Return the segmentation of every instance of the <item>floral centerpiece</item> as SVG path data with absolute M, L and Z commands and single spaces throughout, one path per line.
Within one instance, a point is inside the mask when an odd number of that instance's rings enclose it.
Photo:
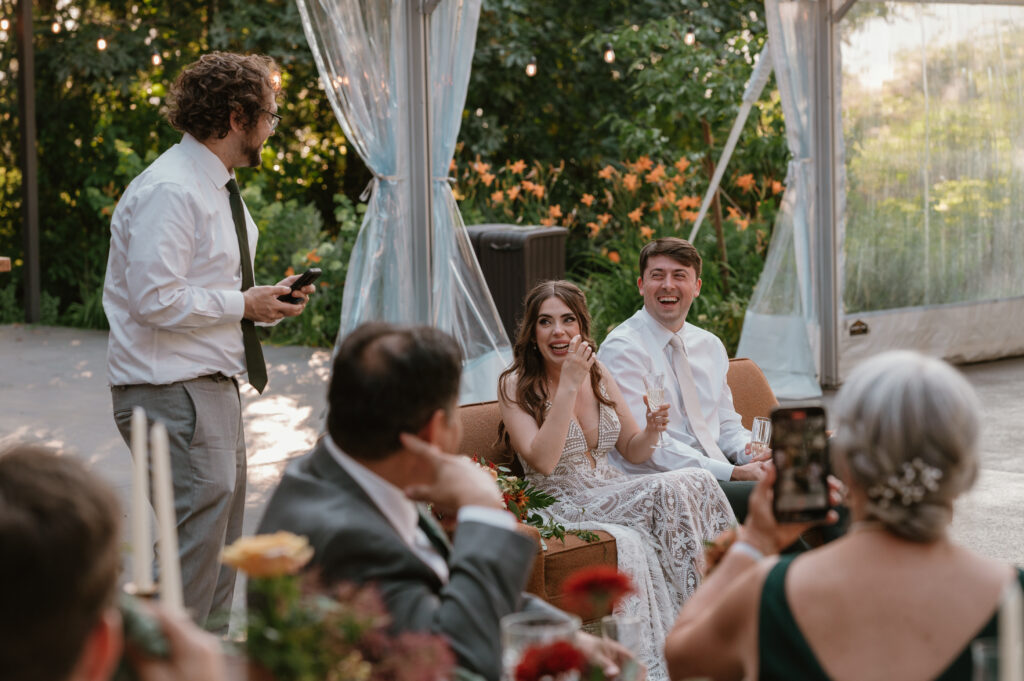
M 585 621 L 609 615 L 622 599 L 636 591 L 630 577 L 614 568 L 606 566 L 578 569 L 564 583 L 562 589 L 562 606 L 566 611 L 577 615 Z M 541 681 L 545 679 L 560 681 L 587 679 L 591 681 L 601 681 L 605 677 L 600 667 L 589 662 L 584 655 L 573 643 L 563 640 L 554 640 L 525 648 L 514 670 L 514 681 Z
M 314 554 L 306 539 L 286 532 L 274 534 L 243 537 L 225 549 L 221 560 L 247 574 L 254 603 L 250 608 L 245 628 L 245 652 L 250 661 L 279 681 L 437 681 L 458 675 L 453 655 L 443 637 L 408 632 L 393 636 L 387 631 L 390 620 L 380 596 L 373 587 L 343 584 L 329 590 L 322 589 L 314 576 L 298 575 Z
M 542 538 L 546 539 L 555 538 L 563 541 L 567 534 L 574 535 L 585 541 L 590 542 L 598 540 L 598 536 L 594 532 L 580 529 L 567 530 L 563 525 L 545 517 L 540 511 L 558 502 L 557 498 L 535 487 L 524 478 L 513 475 L 509 467 L 482 460 L 477 456 L 473 456 L 472 461 L 489 472 L 494 478 L 502 495 L 506 508 L 518 518 L 520 522 L 537 528 Z

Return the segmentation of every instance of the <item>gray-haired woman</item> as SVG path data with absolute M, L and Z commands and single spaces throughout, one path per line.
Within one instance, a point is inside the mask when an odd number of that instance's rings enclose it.
M 757 560 L 758 553 L 773 556 L 807 525 L 776 524 L 771 512 L 772 470 L 751 498 L 750 514 L 735 545 L 683 609 L 666 642 L 666 657 L 672 679 L 695 677 L 760 680 L 970 680 L 972 672 L 971 641 L 997 635 L 996 616 L 1000 602 L 1017 583 L 1024 584 L 1024 573 L 960 547 L 947 537 L 955 499 L 972 485 L 978 469 L 979 406 L 973 389 L 957 371 L 944 362 L 906 351 L 882 354 L 858 366 L 841 390 L 836 401 L 837 431 L 833 446 L 835 468 L 848 487 L 847 501 L 854 521 L 844 538 L 795 558 Z

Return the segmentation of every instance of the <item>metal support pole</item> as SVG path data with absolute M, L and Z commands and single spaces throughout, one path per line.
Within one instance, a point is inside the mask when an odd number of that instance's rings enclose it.
M 421 0 L 410 0 L 406 3 L 408 36 L 407 62 L 409 141 L 409 181 L 411 220 L 412 274 L 422 323 L 434 325 L 436 314 L 433 298 L 433 218 L 430 161 L 431 157 L 428 55 L 429 17 L 426 12 L 430 8 Z
M 38 201 L 36 130 L 34 74 L 33 16 L 31 0 L 19 0 L 17 15 L 17 50 L 19 70 L 18 76 L 19 88 L 20 165 L 22 176 L 22 208 L 24 251 L 24 303 L 27 323 L 36 323 L 40 322 L 40 288 L 39 214 Z
M 815 91 L 816 95 L 814 121 L 817 195 L 814 234 L 816 245 L 814 255 L 816 262 L 814 281 L 817 287 L 818 316 L 820 323 L 820 366 L 819 381 L 824 388 L 838 387 L 839 382 L 838 359 L 838 266 L 835 248 L 837 241 L 834 197 L 835 129 L 833 61 L 834 39 L 830 2 L 816 2 L 817 16 L 815 74 Z

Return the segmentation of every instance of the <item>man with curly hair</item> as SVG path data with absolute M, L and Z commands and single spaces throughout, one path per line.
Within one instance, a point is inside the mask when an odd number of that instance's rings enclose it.
M 132 408 L 142 405 L 150 419 L 163 421 L 168 427 L 185 603 L 200 624 L 213 613 L 225 614 L 231 603 L 235 572 L 218 564 L 221 548 L 241 535 L 246 483 L 246 464 L 238 377 L 246 372 L 249 383 L 261 393 L 267 382 L 266 369 L 254 324 L 270 324 L 302 312 L 312 285 L 296 293 L 299 303 L 284 303 L 277 298 L 290 292 L 291 276 L 272 286 L 255 286 L 252 262 L 259 230 L 241 200 L 234 169 L 260 165 L 262 146 L 278 124 L 275 81 L 279 82 L 276 64 L 267 57 L 214 52 L 187 66 L 170 89 L 167 119 L 184 137 L 129 184 L 112 217 L 110 251 L 102 299 L 109 323 L 108 368 L 115 423 L 128 443 Z

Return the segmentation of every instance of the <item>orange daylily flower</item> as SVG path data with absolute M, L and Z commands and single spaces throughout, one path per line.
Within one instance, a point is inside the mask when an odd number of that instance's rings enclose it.
M 701 202 L 700 196 L 690 195 L 681 198 L 674 203 L 679 210 L 686 210 L 690 208 L 695 208 L 699 206 Z
M 654 230 L 648 226 L 645 225 L 640 227 L 640 232 L 642 237 L 646 239 L 651 239 L 654 234 Z
M 543 218 L 540 220 L 540 224 L 544 226 L 553 226 L 555 223 L 554 219 L 550 218 Z
M 532 190 L 532 192 L 536 198 L 540 199 L 544 197 L 545 189 L 543 185 L 535 184 Z
M 321 258 L 317 255 L 316 248 L 308 253 L 306 257 L 307 261 L 316 263 L 320 263 Z
M 294 269 L 294 268 L 290 266 L 285 271 L 285 277 L 293 276 L 295 274 Z
M 646 175 L 645 180 L 650 184 L 655 184 L 665 179 L 666 175 L 664 164 L 658 164 L 651 172 Z
M 552 218 L 557 218 L 562 217 L 562 213 L 560 205 L 556 204 L 549 207 L 548 212 L 548 216 Z
M 631 222 L 638 223 L 643 215 L 643 211 L 642 207 L 639 207 L 627 214 Z
M 679 213 L 681 219 L 687 221 L 691 222 L 695 222 L 699 214 L 698 212 L 694 211 L 688 211 L 684 210 Z
M 684 156 L 679 158 L 674 165 L 679 173 L 684 173 L 690 165 L 690 161 Z
M 617 264 L 621 261 L 621 257 L 617 251 L 609 251 L 607 255 L 608 259 L 612 262 Z
M 483 175 L 488 172 L 491 166 L 487 163 L 477 161 L 472 164 L 472 167 L 478 174 Z
M 635 191 L 639 185 L 639 181 L 637 176 L 632 173 L 628 173 L 623 178 L 623 185 L 631 192 L 635 192 Z
M 486 172 L 481 175 L 481 180 L 485 186 L 490 186 L 495 179 L 495 175 Z
M 496 204 L 502 203 L 504 199 L 504 192 L 500 190 L 492 193 L 490 197 L 492 202 Z
M 632 168 L 637 172 L 645 172 L 651 169 L 654 165 L 652 160 L 647 156 L 641 156 L 632 164 Z
M 784 189 L 783 184 L 777 180 L 773 180 L 770 185 L 772 193 L 777 194 L 781 193 Z
M 587 206 L 592 206 L 595 201 L 595 197 L 591 194 L 585 192 L 580 200 L 580 202 Z
M 453 173 L 456 171 L 457 167 L 454 157 L 450 162 L 449 167 L 449 171 Z
M 608 224 L 612 220 L 612 215 L 608 213 L 598 214 L 597 218 L 601 225 L 604 226 Z
M 601 230 L 601 225 L 595 222 L 589 222 L 585 225 L 590 229 L 590 237 L 593 238 L 599 234 Z
M 537 186 L 535 183 L 529 180 L 523 180 L 521 184 L 522 188 L 525 192 L 533 192 L 535 187 Z
M 753 189 L 756 184 L 753 174 L 746 174 L 736 178 L 735 184 L 745 193 L 747 193 Z
M 518 186 L 513 186 L 508 189 L 507 193 L 509 201 L 513 201 L 517 199 L 522 189 Z
M 520 159 L 514 163 L 512 163 L 509 167 L 512 173 L 518 174 L 523 172 L 526 167 L 525 161 Z
M 599 178 L 606 180 L 610 180 L 615 173 L 615 168 L 609 164 L 604 167 L 598 174 Z

